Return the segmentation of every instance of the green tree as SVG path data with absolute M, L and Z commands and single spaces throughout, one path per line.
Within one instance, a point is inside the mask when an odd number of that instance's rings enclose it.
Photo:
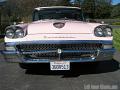
M 90 19 L 91 18 L 94 18 L 95 8 L 95 1 L 93 0 L 84 0 L 82 4 L 82 8 L 84 12 L 84 13 L 89 14 Z
M 15 16 L 16 17 L 20 16 L 18 17 L 23 17 L 31 15 L 32 12 L 35 7 L 52 6 L 59 5 L 63 6 L 61 5 L 65 6 L 69 6 L 70 4 L 70 0 L 18 0 L 20 1 L 16 0 L 8 0 L 5 6 L 4 10 L 4 14 L 10 17 Z
M 113 1 L 109 0 L 84 0 L 82 4 L 82 8 L 85 13 L 89 14 L 89 17 L 92 18 L 109 18 L 110 16 L 111 11 L 112 7 L 111 2 Z
M 96 1 L 95 10 L 95 18 L 110 18 L 110 16 L 112 8 L 111 2 L 113 1 L 109 0 L 98 0 Z
M 55 5 L 55 1 L 53 0 L 18 0 L 20 1 L 16 0 L 8 0 L 4 7 L 3 11 L 2 9 L 4 17 L 4 18 L 9 17 L 9 21 L 13 22 L 14 21 L 15 21 L 19 18 L 28 18 L 29 19 L 31 17 L 33 9 L 36 7 L 49 6 Z
M 119 4 L 114 6 L 112 11 L 111 14 L 111 18 L 120 18 L 120 2 Z
M 59 6 L 70 6 L 71 5 L 70 0 L 54 0 L 56 1 L 56 5 Z

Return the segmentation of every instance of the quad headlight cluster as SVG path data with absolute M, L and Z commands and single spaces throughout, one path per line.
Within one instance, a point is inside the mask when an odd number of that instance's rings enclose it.
M 16 28 L 7 28 L 6 31 L 6 37 L 9 38 L 13 39 L 14 38 L 23 38 L 26 34 L 26 33 L 23 29 L 19 27 L 14 27 Z
M 95 36 L 100 37 L 111 37 L 112 35 L 112 28 L 108 26 L 99 26 L 95 28 L 94 32 Z

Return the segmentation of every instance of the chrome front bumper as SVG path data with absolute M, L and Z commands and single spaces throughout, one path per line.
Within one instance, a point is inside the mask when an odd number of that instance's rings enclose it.
M 66 60 L 64 61 L 77 62 L 93 62 L 98 61 L 111 60 L 113 57 L 113 53 L 114 55 L 115 49 L 113 48 L 109 48 L 111 49 L 107 49 L 93 50 L 89 50 L 83 51 L 85 50 L 79 50 L 79 52 L 96 52 L 97 56 L 95 57 L 83 58 L 78 59 L 80 60 L 75 59 L 77 60 Z M 22 57 L 24 56 L 20 53 L 22 52 L 20 52 L 16 50 L 17 51 L 4 51 L 3 54 L 4 52 L 5 61 L 10 62 L 25 63 L 48 63 L 52 61 L 54 60 L 44 59 L 30 59 L 29 57 L 29 59 Z M 97 43 L 108 44 L 112 44 L 112 41 L 78 41 L 79 43 L 82 42 L 82 43 L 84 42 L 88 42 L 92 43 L 90 42 L 94 43 L 92 42 Z M 60 43 L 58 44 L 65 43 L 69 43 L 68 41 L 64 42 L 64 41 L 59 42 L 59 41 L 54 42 L 54 41 L 50 42 L 36 42 L 39 43 L 43 43 L 41 44 L 46 43 Z M 15 46 L 16 44 L 20 44 L 18 43 L 6 43 L 7 46 Z M 37 53 L 33 51 L 34 52 L 28 52 L 31 53 Z M 38 52 L 41 53 L 41 51 L 37 51 L 38 54 Z M 71 52 L 69 51 L 63 51 L 66 52 Z M 27 42 L 23 42 L 21 43 L 25 43 Z M 26 43 L 30 43 L 32 42 L 28 42 Z M 73 43 L 75 42 L 74 40 Z M 70 51 L 73 52 L 75 51 Z M 46 52 L 45 50 L 44 52 Z M 62 60 L 61 58 L 60 60 Z

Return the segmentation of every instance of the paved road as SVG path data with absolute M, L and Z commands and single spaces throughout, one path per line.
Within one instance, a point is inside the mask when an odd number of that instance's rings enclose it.
M 70 71 L 65 72 L 65 71 L 53 72 L 48 69 L 49 65 L 43 65 L 38 67 L 38 69 L 36 70 L 24 70 L 20 68 L 19 67 L 17 63 L 10 63 L 0 62 L 0 90 L 95 90 L 94 88 L 100 88 L 102 89 L 96 89 L 99 90 L 103 90 L 102 87 L 105 90 L 109 90 L 109 89 L 113 88 L 113 90 L 120 90 L 120 69 L 119 65 L 120 59 L 119 60 L 120 55 L 119 51 L 118 53 L 117 51 L 114 57 L 116 59 L 109 61 L 99 63 L 101 64 L 96 68 L 92 67 L 92 65 L 90 64 L 72 64 L 72 70 Z M 0 55 L 0 60 L 3 60 L 4 56 Z M 43 66 L 45 67 L 46 66 L 46 68 L 43 68 Z M 91 88 L 93 89 L 90 89 Z M 108 89 L 105 89 L 106 88 Z
M 112 28 L 116 29 L 120 29 L 120 26 L 116 25 L 111 25 Z

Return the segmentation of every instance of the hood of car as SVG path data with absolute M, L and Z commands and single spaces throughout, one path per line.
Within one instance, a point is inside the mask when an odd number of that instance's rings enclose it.
M 90 23 L 80 21 L 64 20 L 43 20 L 45 21 L 41 20 L 43 21 L 37 21 L 30 24 L 28 26 L 27 31 L 28 29 L 28 34 L 89 34 L 93 33 L 95 27 L 99 25 L 100 24 Z

